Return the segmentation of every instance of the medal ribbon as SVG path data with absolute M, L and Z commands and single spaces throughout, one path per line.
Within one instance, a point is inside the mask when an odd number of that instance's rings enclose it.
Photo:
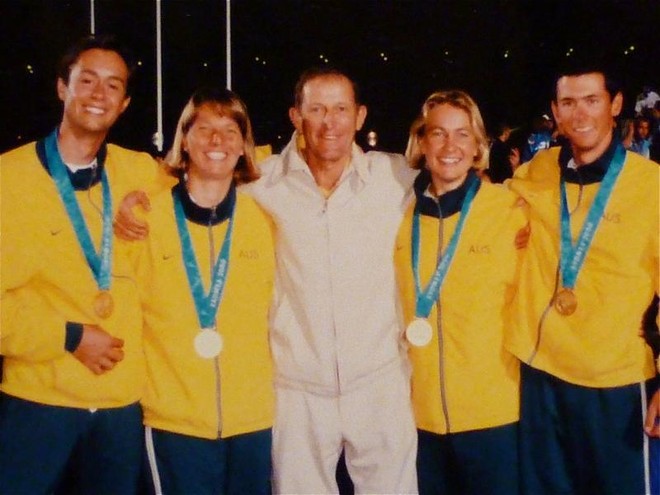
M 48 166 L 77 237 L 80 246 L 97 283 L 99 289 L 107 291 L 110 287 L 110 281 L 112 250 L 112 203 L 109 184 L 105 169 L 101 169 L 102 199 L 103 206 L 102 219 L 102 238 L 99 253 L 96 251 L 76 197 L 66 166 L 63 162 L 57 146 L 57 129 L 45 138 L 45 149 Z
M 469 211 L 479 185 L 479 179 L 473 175 L 468 175 L 468 188 L 461 208 L 459 219 L 453 234 L 445 251 L 439 258 L 433 275 L 426 288 L 422 291 L 419 270 L 419 257 L 421 240 L 420 225 L 420 212 L 414 211 L 412 226 L 412 243 L 411 241 L 413 270 L 415 281 L 416 302 L 415 317 L 420 318 L 427 318 L 433 305 L 438 298 L 441 287 L 448 272 L 453 258 Z
M 224 240 L 219 254 L 214 265 L 209 292 L 205 294 L 198 264 L 195 255 L 182 204 L 178 193 L 175 188 L 173 195 L 175 214 L 187 277 L 201 328 L 214 328 L 217 312 L 222 296 L 228 271 L 230 250 L 233 227 L 233 219 L 235 208 L 234 202 Z
M 560 214 L 561 242 L 560 263 L 562 286 L 569 289 L 574 289 L 579 271 L 583 264 L 610 197 L 616 181 L 625 161 L 626 151 L 620 143 L 616 149 L 607 171 L 591 206 L 579 235 L 574 246 L 571 239 L 570 219 L 564 179 L 560 177 Z

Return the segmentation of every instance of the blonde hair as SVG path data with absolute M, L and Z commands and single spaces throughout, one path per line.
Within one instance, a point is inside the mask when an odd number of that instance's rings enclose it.
M 436 91 L 428 97 L 424 103 L 420 114 L 413 122 L 410 129 L 407 147 L 405 155 L 411 167 L 415 169 L 424 169 L 425 160 L 419 142 L 424 136 L 426 129 L 426 120 L 431 109 L 439 105 L 446 104 L 464 111 L 468 114 L 471 127 L 476 139 L 478 151 L 474 160 L 473 169 L 482 170 L 488 168 L 489 148 L 488 138 L 480 111 L 474 100 L 465 92 L 461 90 Z
M 225 116 L 235 121 L 239 126 L 244 143 L 244 155 L 240 157 L 234 171 L 234 179 L 238 185 L 251 182 L 260 177 L 256 165 L 254 137 L 246 106 L 237 94 L 227 89 L 209 88 L 203 88 L 195 91 L 183 109 L 178 122 L 173 143 L 164 160 L 165 165 L 173 175 L 179 175 L 187 170 L 190 165 L 190 156 L 183 146 L 185 137 L 194 123 L 201 107 L 206 107 L 211 109 L 221 116 Z

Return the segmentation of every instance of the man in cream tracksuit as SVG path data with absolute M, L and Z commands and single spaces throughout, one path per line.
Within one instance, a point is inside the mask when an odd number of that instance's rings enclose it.
M 297 132 L 282 153 L 263 163 L 261 179 L 247 188 L 274 219 L 277 228 L 276 241 L 277 264 L 276 293 L 271 322 L 271 344 L 276 370 L 276 414 L 274 432 L 274 491 L 281 493 L 336 493 L 335 468 L 343 447 L 348 469 L 357 492 L 386 493 L 415 493 L 417 489 L 415 469 L 416 435 L 410 400 L 409 367 L 401 337 L 400 316 L 397 309 L 393 255 L 396 233 L 410 195 L 414 172 L 407 167 L 402 156 L 375 152 L 365 153 L 353 142 L 366 117 L 366 108 L 360 105 L 355 85 L 344 73 L 331 69 L 317 69 L 304 72 L 296 86 L 295 105 L 289 113 Z
M 276 405 L 273 444 L 274 489 L 276 493 L 336 493 L 335 469 L 343 448 L 349 472 L 357 493 L 417 493 L 415 465 L 417 442 L 410 396 L 410 369 L 403 341 L 393 262 L 396 233 L 411 195 L 415 171 L 408 168 L 402 156 L 376 152 L 364 153 L 354 142 L 355 134 L 364 123 L 367 108 L 360 104 L 356 84 L 340 71 L 326 68 L 307 71 L 299 78 L 290 115 L 296 131 L 284 151 L 262 163 L 261 179 L 244 187 L 273 218 L 276 228 L 276 294 L 271 313 L 271 348 L 275 365 Z M 117 233 L 128 239 L 144 237 L 147 228 L 130 213 L 131 206 L 147 200 L 137 196 L 122 206 Z

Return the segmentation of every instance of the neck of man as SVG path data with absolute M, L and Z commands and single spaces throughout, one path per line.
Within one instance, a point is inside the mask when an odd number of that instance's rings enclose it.
M 107 136 L 107 132 L 92 133 L 87 131 L 83 132 L 76 131 L 64 121 L 60 125 L 58 137 L 58 148 L 63 162 L 76 165 L 84 165 L 92 162 L 96 157 L 100 148 Z
M 303 156 L 311 172 L 318 187 L 330 191 L 336 186 L 344 171 L 350 162 L 352 156 L 343 157 L 342 159 L 334 161 L 322 160 L 318 160 L 309 153 L 302 149 Z
M 573 153 L 573 159 L 577 167 L 593 163 L 605 153 L 612 141 L 612 133 L 610 133 L 606 139 L 605 139 L 596 146 L 588 149 L 582 149 L 578 148 L 573 144 L 571 144 Z
M 188 181 L 187 179 L 186 187 L 195 204 L 201 207 L 208 208 L 214 208 L 224 200 L 227 195 L 231 185 L 232 180 L 231 176 L 225 179 L 202 179 L 189 172 Z

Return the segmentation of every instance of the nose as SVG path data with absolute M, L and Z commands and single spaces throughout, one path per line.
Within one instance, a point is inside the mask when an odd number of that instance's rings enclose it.
M 444 144 L 445 148 L 450 149 L 452 149 L 456 147 L 456 137 L 451 133 L 447 133 L 449 134 L 445 137 Z
M 579 118 L 587 114 L 587 106 L 586 102 L 580 101 L 578 101 L 575 107 L 574 114 L 574 116 Z
M 324 114 L 323 119 L 323 123 L 324 123 L 326 127 L 331 127 L 334 123 L 336 116 L 335 112 L 331 111 L 326 111 Z
M 222 140 L 222 137 L 219 131 L 213 131 L 211 135 L 211 142 L 212 144 L 217 145 L 221 144 Z
M 98 99 L 102 98 L 105 94 L 105 89 L 102 83 L 100 81 L 95 83 L 92 89 L 92 97 Z

